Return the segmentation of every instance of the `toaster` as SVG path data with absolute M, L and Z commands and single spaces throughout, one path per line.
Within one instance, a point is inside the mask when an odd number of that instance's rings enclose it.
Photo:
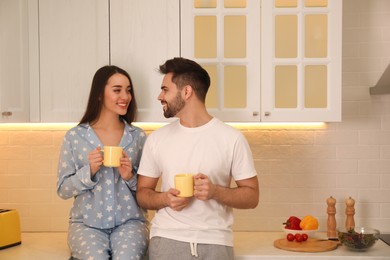
M 13 209 L 0 209 L 0 250 L 3 249 L 21 244 L 21 235 L 20 220 L 19 215 L 17 211 Z

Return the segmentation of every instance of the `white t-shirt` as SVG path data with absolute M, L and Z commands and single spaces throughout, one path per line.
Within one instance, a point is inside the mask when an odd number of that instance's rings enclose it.
M 215 184 L 226 187 L 230 187 L 231 179 L 238 180 L 248 179 L 257 175 L 248 143 L 242 133 L 217 119 L 215 117 L 202 127 L 190 128 L 182 126 L 178 120 L 159 129 L 150 134 L 145 144 L 138 173 L 145 176 L 156 178 L 162 177 L 161 184 L 161 191 L 165 192 L 174 187 L 174 175 L 181 173 L 204 173 Z M 233 237 L 231 227 L 233 220 L 232 208 L 220 204 L 213 200 L 203 201 L 193 198 L 191 204 L 181 211 L 175 211 L 168 207 L 158 210 L 153 218 L 150 237 L 159 236 L 186 242 L 224 245 L 233 246 Z

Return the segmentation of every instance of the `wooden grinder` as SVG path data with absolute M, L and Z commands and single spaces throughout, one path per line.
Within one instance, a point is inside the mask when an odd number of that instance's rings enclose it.
M 354 216 L 355 212 L 354 203 L 355 205 L 355 200 L 350 197 L 345 201 L 346 205 L 346 221 L 345 226 L 346 230 L 354 229 L 355 225 Z
M 327 212 L 328 216 L 327 223 L 327 236 L 329 239 L 333 238 L 337 238 L 336 226 L 336 217 L 335 219 L 336 210 L 335 203 L 336 205 L 336 201 L 331 195 L 326 201 L 328 206 L 327 207 Z

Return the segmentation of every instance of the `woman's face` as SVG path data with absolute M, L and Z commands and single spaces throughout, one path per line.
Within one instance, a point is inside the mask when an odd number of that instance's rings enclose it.
M 124 74 L 116 73 L 109 78 L 105 87 L 104 93 L 104 97 L 103 110 L 106 110 L 106 112 L 110 112 L 121 115 L 126 115 L 128 107 L 132 99 L 130 92 L 130 87 L 131 89 L 130 83 L 128 79 Z

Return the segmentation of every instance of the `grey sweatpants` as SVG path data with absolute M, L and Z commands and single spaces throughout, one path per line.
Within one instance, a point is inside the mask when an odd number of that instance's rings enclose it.
M 159 237 L 152 237 L 149 246 L 149 260 L 234 260 L 234 252 L 233 247 L 220 245 L 210 244 L 198 244 L 178 241 L 170 239 Z

